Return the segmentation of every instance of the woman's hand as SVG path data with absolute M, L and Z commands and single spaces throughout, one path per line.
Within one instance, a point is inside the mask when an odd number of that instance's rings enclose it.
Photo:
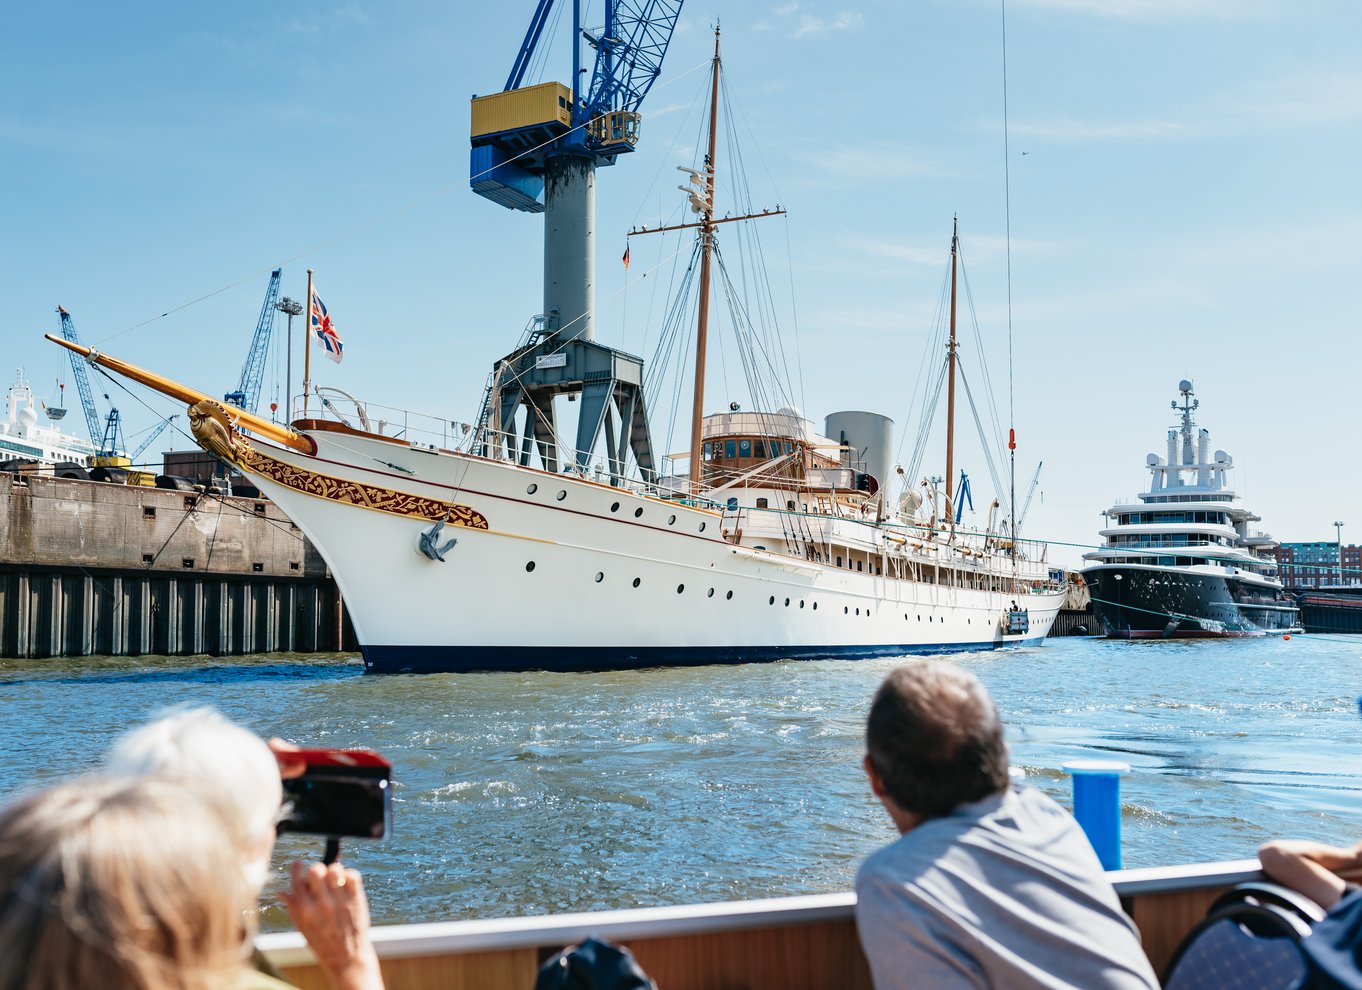
M 369 936 L 370 916 L 360 872 L 335 863 L 328 866 L 316 862 L 309 864 L 295 861 L 290 868 L 292 889 L 280 895 L 300 933 L 304 936 L 335 990 L 382 990 L 383 982 L 377 956 Z

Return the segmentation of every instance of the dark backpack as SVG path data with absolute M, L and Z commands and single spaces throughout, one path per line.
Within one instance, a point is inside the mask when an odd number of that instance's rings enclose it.
M 540 969 L 533 990 L 657 990 L 656 985 L 638 965 L 628 950 L 609 942 L 590 937 L 577 945 L 566 948 L 546 962 Z

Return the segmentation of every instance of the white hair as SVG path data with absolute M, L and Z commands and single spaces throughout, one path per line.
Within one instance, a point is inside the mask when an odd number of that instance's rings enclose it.
M 252 849 L 266 836 L 272 838 L 283 796 L 278 764 L 267 744 L 258 736 L 226 718 L 210 706 L 175 710 L 119 739 L 106 758 L 106 772 L 121 776 L 170 778 L 192 786 L 214 801 L 232 829 L 238 832 L 243 849 Z

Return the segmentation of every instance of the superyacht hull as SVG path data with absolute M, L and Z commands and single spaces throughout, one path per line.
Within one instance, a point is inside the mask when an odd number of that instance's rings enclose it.
M 1258 636 L 1299 631 L 1299 608 L 1280 597 L 1280 588 L 1272 583 L 1227 576 L 1204 569 L 1130 565 L 1100 565 L 1081 572 L 1089 588 L 1093 608 L 1108 638 L 1221 638 Z
M 921 581 L 890 576 L 911 571 L 897 540 L 880 539 L 884 564 L 861 572 L 740 544 L 733 537 L 741 522 L 720 511 L 478 456 L 432 450 L 358 433 L 309 430 L 314 454 L 254 442 L 236 462 L 303 530 L 329 563 L 349 610 L 369 672 L 543 669 L 605 669 L 804 658 L 862 657 L 988 649 L 1037 642 L 1045 637 L 1062 602 L 1062 591 L 1033 593 L 953 586 L 925 559 L 917 563 Z M 1012 602 L 1030 619 L 1024 632 L 1008 632 Z M 871 537 L 882 528 L 862 525 Z

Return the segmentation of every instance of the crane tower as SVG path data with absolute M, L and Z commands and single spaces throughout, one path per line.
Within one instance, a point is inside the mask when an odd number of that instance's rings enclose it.
M 639 135 L 640 105 L 659 73 L 684 0 L 604 0 L 604 25 L 598 34 L 581 29 L 583 0 L 572 0 L 572 86 L 556 82 L 525 86 L 525 77 L 556 0 L 539 0 L 502 93 L 473 98 L 471 113 L 470 185 L 473 191 L 507 208 L 545 215 L 543 317 L 538 334 L 495 366 L 483 419 L 490 425 L 483 451 L 506 451 L 526 465 L 534 448 L 546 470 L 559 471 L 553 401 L 558 395 L 581 396 L 576 447 L 568 458 L 583 473 L 603 430 L 606 436 L 611 482 L 619 483 L 626 453 L 632 452 L 645 478 L 654 475 L 654 464 L 643 401 L 641 359 L 594 343 L 595 180 L 597 168 L 633 151 Z M 581 91 L 583 43 L 595 52 L 587 91 Z M 523 436 L 511 437 L 518 410 L 523 410 Z

